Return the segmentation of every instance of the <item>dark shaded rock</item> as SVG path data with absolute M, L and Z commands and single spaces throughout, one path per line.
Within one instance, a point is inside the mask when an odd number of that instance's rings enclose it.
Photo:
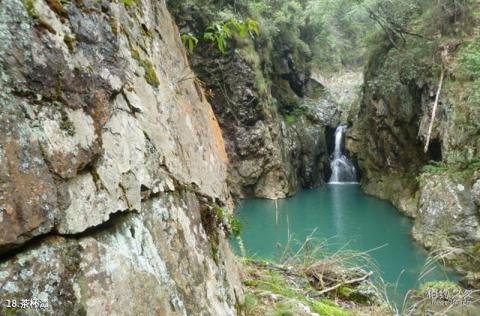
M 309 67 L 308 63 L 285 45 L 270 47 L 261 36 L 255 40 L 249 39 L 229 40 L 227 50 L 223 55 L 212 44 L 200 41 L 199 46 L 189 58 L 195 72 L 206 85 L 208 98 L 212 105 L 223 132 L 230 163 L 229 170 L 229 184 L 233 195 L 239 197 L 254 196 L 268 198 L 282 198 L 292 195 L 302 186 L 312 186 L 320 184 L 323 178 L 323 159 L 318 157 L 326 152 L 324 136 L 325 123 L 317 121 L 303 121 L 308 126 L 297 125 L 292 129 L 290 125 L 303 115 L 301 107 L 305 96 L 320 97 L 322 88 L 319 83 L 310 80 Z M 218 17 L 212 16 L 212 8 L 219 4 L 207 1 L 204 6 L 170 1 L 169 5 L 182 31 L 201 35 L 208 23 Z M 303 148 L 303 146 L 317 146 L 313 148 Z

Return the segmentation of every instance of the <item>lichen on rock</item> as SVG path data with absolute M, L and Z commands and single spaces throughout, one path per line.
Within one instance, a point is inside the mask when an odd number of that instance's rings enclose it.
M 227 161 L 221 131 L 209 105 L 193 80 L 178 80 L 177 74 L 190 70 L 180 38 L 164 2 L 152 1 L 135 2 L 135 7 L 109 1 L 31 1 L 11 0 L 0 6 L 0 300 L 25 298 L 49 300 L 47 313 L 58 315 L 143 315 L 150 314 L 193 315 L 236 315 L 235 307 L 242 304 L 243 296 L 235 264 L 226 237 L 219 227 L 218 251 L 215 262 L 200 216 L 201 205 L 214 202 L 225 206 L 230 202 L 226 181 Z M 145 62 L 139 63 L 130 53 L 130 44 L 138 47 Z M 2 304 L 0 314 L 7 312 Z
M 480 226 L 477 209 L 470 190 L 466 184 L 452 179 L 448 176 L 434 175 L 424 175 L 421 180 L 419 206 L 418 212 L 413 231 L 413 235 L 420 243 L 429 248 L 438 249 L 452 247 L 465 248 L 480 241 Z

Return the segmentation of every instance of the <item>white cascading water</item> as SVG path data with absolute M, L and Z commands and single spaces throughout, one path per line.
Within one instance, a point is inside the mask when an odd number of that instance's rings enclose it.
M 333 156 L 330 163 L 332 174 L 329 181 L 330 184 L 338 184 L 353 183 L 357 183 L 357 177 L 356 170 L 353 164 L 347 156 L 342 152 L 343 138 L 346 130 L 346 126 L 340 126 L 336 128 L 335 137 L 335 146 Z

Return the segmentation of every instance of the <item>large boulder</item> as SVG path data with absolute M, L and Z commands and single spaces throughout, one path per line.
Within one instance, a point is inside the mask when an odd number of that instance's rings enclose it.
M 241 293 L 233 291 L 229 282 L 239 282 L 235 270 L 231 270 L 234 259 L 228 249 L 228 242 L 224 239 L 218 246 L 221 260 L 214 260 L 210 253 L 209 237 L 202 226 L 199 214 L 199 204 L 193 193 L 183 193 L 178 196 L 171 194 L 143 202 L 143 214 L 118 215 L 109 222 L 109 226 L 78 238 L 51 236 L 0 264 L 1 299 L 37 299 L 39 303 L 48 302 L 44 308 L 36 308 L 37 315 L 236 315 L 233 306 Z
M 416 239 L 425 246 L 429 248 L 440 248 L 455 247 L 466 248 L 473 245 L 480 240 L 480 226 L 477 209 L 470 188 L 462 181 L 453 179 L 448 175 L 438 175 L 424 174 L 420 181 L 420 195 L 417 216 L 413 230 L 413 234 Z
M 0 314 L 23 314 L 25 310 L 5 309 L 3 302 L 14 299 L 49 301 L 45 309 L 30 310 L 28 314 L 75 315 L 236 315 L 243 298 L 237 270 L 227 241 L 228 229 L 218 221 L 205 221 L 213 206 L 227 208 L 231 203 L 226 181 L 228 162 L 220 128 L 200 85 L 191 78 L 181 78 L 183 72 L 191 72 L 178 31 L 163 1 L 31 1 L 11 0 L 0 4 L 0 303 Z

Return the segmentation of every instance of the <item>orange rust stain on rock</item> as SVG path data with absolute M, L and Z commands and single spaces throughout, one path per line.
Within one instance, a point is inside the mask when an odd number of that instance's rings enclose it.
M 223 137 L 221 129 L 214 113 L 210 104 L 205 102 L 204 101 L 204 106 L 208 109 L 209 121 L 213 132 L 218 154 L 222 161 L 227 164 L 228 162 L 228 157 L 226 153 L 224 140 Z
M 177 98 L 177 105 L 181 108 L 181 112 L 184 116 L 197 117 L 202 117 L 207 118 L 212 131 L 217 153 L 219 157 L 224 163 L 228 164 L 228 157 L 226 152 L 225 147 L 224 141 L 221 129 L 214 113 L 211 106 L 208 102 L 198 102 L 194 104 L 199 104 L 199 106 L 195 108 L 192 103 L 183 98 Z M 192 123 L 194 124 L 194 128 L 199 129 L 203 129 L 205 128 L 203 120 L 194 120 Z M 206 112 L 202 109 L 204 108 L 207 110 Z
M 69 152 L 64 152 L 56 150 L 46 159 L 51 172 L 59 176 L 64 179 L 72 178 L 86 166 L 91 162 L 93 158 L 101 149 L 97 138 L 93 145 L 87 150 L 84 149 L 79 145 L 76 146 L 76 150 Z
M 37 147 L 33 143 L 29 144 L 28 148 L 23 148 L 14 140 L 8 140 L 4 145 L 8 169 L 3 171 L 9 172 L 2 177 L 7 177 L 9 181 L 0 186 L 0 191 L 4 192 L 0 199 L 0 203 L 7 206 L 4 215 L 3 220 L 0 224 L 0 247 L 14 243 L 20 243 L 33 236 L 30 235 L 35 229 L 41 226 L 46 226 L 45 229 L 49 229 L 53 224 L 50 220 L 49 212 L 53 211 L 56 203 L 56 192 L 53 181 L 46 166 L 41 164 L 37 165 L 34 158 L 40 158 L 40 153 Z M 22 156 L 29 160 L 28 164 L 30 165 L 27 170 L 22 170 Z
M 68 17 L 68 13 L 67 12 L 62 5 L 59 0 L 46 0 L 48 6 L 56 13 L 62 17 Z
M 90 111 L 89 115 L 90 114 L 94 122 L 95 129 L 97 133 L 97 136 L 101 136 L 101 129 L 108 121 L 112 113 L 112 108 L 108 100 L 108 96 L 102 91 L 95 91 L 93 98 L 93 107 Z M 101 139 L 101 137 L 98 138 Z
M 177 99 L 177 103 L 181 109 L 182 115 L 187 116 L 191 116 L 191 118 L 194 114 L 194 109 L 191 103 L 184 98 L 182 97 L 181 97 Z

